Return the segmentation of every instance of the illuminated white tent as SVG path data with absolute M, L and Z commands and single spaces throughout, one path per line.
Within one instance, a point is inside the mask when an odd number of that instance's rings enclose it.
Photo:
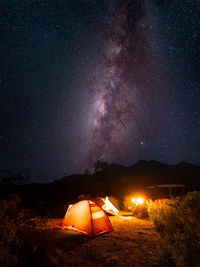
M 103 210 L 112 215 L 118 215 L 119 213 L 118 209 L 112 204 L 107 196 L 105 197 L 107 198 L 96 198 L 97 203 L 101 206 Z

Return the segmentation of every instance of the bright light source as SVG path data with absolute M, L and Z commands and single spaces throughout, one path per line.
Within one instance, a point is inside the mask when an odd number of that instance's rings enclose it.
M 133 198 L 131 199 L 132 203 L 133 203 L 137 206 L 138 205 L 142 205 L 143 204 L 145 199 L 142 197 L 135 197 L 137 198 Z
M 136 203 L 136 199 L 134 198 L 132 198 L 132 202 L 135 203 Z
M 143 198 L 139 197 L 137 199 L 137 203 L 139 204 L 143 204 L 144 200 Z

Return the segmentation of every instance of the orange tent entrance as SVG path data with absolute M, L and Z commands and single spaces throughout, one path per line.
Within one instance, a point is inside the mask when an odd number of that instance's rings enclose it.
M 113 230 L 112 224 L 111 223 L 107 215 L 103 209 L 95 202 L 91 200 L 84 200 L 80 201 L 68 208 L 64 219 L 61 224 L 64 228 L 75 230 L 89 235 L 92 236 Z

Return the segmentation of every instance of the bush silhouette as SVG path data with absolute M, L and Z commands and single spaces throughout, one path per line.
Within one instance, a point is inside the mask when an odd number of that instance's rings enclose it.
M 195 192 L 189 192 L 185 197 L 174 199 L 162 200 L 158 200 L 150 202 L 148 206 L 149 217 L 154 223 L 156 227 L 160 233 L 162 240 L 158 247 L 157 253 L 158 254 L 154 255 L 154 260 L 162 266 L 175 266 L 180 267 L 189 266 L 193 267 L 200 266 L 200 215 L 200 192 L 193 191 Z

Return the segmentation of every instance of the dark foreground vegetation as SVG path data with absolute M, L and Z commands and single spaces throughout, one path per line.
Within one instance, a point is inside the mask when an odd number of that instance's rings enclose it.
M 200 266 L 200 199 L 200 191 L 189 192 L 186 196 L 172 199 L 149 200 L 147 204 L 148 215 L 146 219 L 137 219 L 136 217 L 121 213 L 120 216 L 114 216 L 110 218 L 114 228 L 113 232 L 98 236 L 92 239 L 85 235 L 75 232 L 66 231 L 62 230 L 59 224 L 62 218 L 57 219 L 43 218 L 40 217 L 32 211 L 24 209 L 20 199 L 17 195 L 12 195 L 8 199 L 0 201 L 0 266 L 131 266 L 171 266 L 182 267 L 186 266 L 195 267 Z
M 161 241 L 157 245 L 157 253 L 153 257 L 155 262 L 160 266 L 178 266 L 176 267 L 192 266 L 196 267 L 200 266 L 200 192 L 195 191 L 193 192 L 189 192 L 186 196 L 175 199 L 171 199 L 157 200 L 150 202 L 148 206 L 148 211 L 149 217 L 154 223 L 161 237 Z
M 40 231 L 37 226 L 44 224 L 44 218 L 37 218 L 37 224 L 34 218 L 35 214 L 33 211 L 29 210 L 23 208 L 21 200 L 17 195 L 11 195 L 9 198 L 0 202 L 0 238 L 0 266 L 37 266 L 40 259 L 40 263 L 45 262 L 45 265 L 38 265 L 41 266 L 48 266 L 48 259 L 45 254 L 44 247 L 43 249 L 44 243 L 40 235 Z

